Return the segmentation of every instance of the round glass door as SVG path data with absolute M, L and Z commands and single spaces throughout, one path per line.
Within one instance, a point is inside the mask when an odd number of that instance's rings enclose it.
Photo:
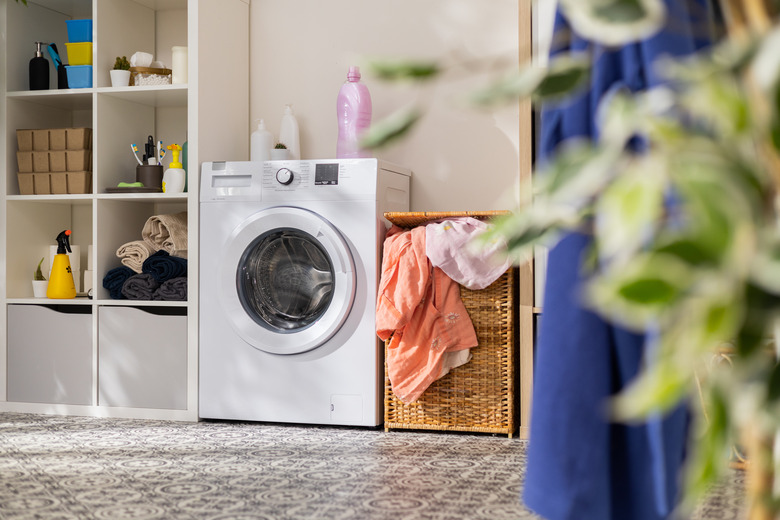
M 354 302 L 356 287 L 354 262 L 349 246 L 336 228 L 315 212 L 293 207 L 272 207 L 253 214 L 234 229 L 225 244 L 219 273 L 221 298 L 226 317 L 235 331 L 251 346 L 268 353 L 286 355 L 307 352 L 324 344 L 339 330 L 347 318 Z
M 324 315 L 332 300 L 335 278 L 333 266 L 326 251 L 314 237 L 300 230 L 284 228 L 265 233 L 252 242 L 244 253 L 237 271 L 237 285 L 239 298 L 244 309 L 258 324 L 271 330 L 285 333 L 306 328 Z

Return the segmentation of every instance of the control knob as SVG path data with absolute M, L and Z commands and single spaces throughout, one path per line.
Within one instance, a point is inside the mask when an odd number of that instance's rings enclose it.
M 287 168 L 280 168 L 276 173 L 276 181 L 283 185 L 288 185 L 292 183 L 294 176 L 293 172 Z

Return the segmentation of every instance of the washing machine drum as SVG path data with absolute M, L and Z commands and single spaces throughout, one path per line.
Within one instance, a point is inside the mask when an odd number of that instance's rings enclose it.
M 253 347 L 273 354 L 295 354 L 305 352 L 321 346 L 337 332 L 346 319 L 354 301 L 355 287 L 354 263 L 347 244 L 339 232 L 326 220 L 315 213 L 298 208 L 280 207 L 259 211 L 234 230 L 229 239 L 222 270 L 223 292 L 226 314 L 237 333 Z

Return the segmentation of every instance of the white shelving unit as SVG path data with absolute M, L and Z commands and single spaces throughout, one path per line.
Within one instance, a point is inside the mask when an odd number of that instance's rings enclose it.
M 0 410 L 10 411 L 184 420 L 198 419 L 198 196 L 200 163 L 215 160 L 246 160 L 248 156 L 248 42 L 249 0 L 28 0 L 28 7 L 11 0 L 0 0 L 0 27 L 5 35 L 5 47 L 0 49 L 0 139 L 4 143 L 0 155 L 5 181 L 0 184 L 0 212 L 3 216 L 0 253 Z M 188 301 L 180 302 L 113 300 L 101 284 L 105 273 L 121 264 L 115 254 L 119 245 L 141 238 L 141 229 L 151 215 L 188 211 Z M 17 178 L 16 129 L 87 127 L 93 128 L 92 192 L 81 195 L 20 195 Z M 67 35 L 65 19 L 93 19 L 93 88 L 56 90 L 56 74 L 51 66 L 51 91 L 28 91 L 28 64 L 34 53 L 34 41 L 55 42 L 65 62 Z M 73 229 L 72 244 L 81 246 L 81 267 L 86 270 L 88 245 L 94 250 L 94 299 L 53 300 L 33 298 L 30 280 L 36 265 L 62 229 Z M 142 146 L 149 134 L 168 143 L 188 141 L 188 192 L 180 195 L 106 193 L 106 188 L 135 180 L 135 163 L 129 144 Z M 150 52 L 170 67 L 172 45 L 188 46 L 188 83 L 155 87 L 110 87 L 109 72 L 116 56 L 130 56 L 137 51 Z M 81 321 L 87 315 L 92 331 L 46 346 L 52 335 L 38 334 L 36 326 L 50 331 L 78 316 Z M 88 403 L 57 394 L 59 370 L 71 386 L 91 389 Z

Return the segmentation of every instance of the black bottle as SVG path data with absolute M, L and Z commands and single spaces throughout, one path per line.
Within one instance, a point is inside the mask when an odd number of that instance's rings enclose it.
M 30 90 L 45 90 L 49 89 L 49 63 L 43 55 L 41 46 L 43 45 L 43 42 L 35 42 L 37 47 L 35 57 L 30 60 L 29 67 L 29 74 Z

